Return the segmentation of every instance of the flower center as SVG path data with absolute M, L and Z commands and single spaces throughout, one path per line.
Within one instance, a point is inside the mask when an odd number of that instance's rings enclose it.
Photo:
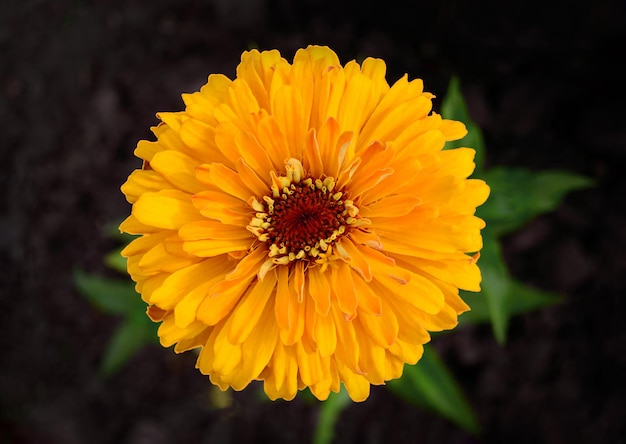
M 335 190 L 335 178 L 315 179 L 306 175 L 300 162 L 293 158 L 286 161 L 286 176 L 277 176 L 272 173 L 271 195 L 264 196 L 262 203 L 254 197 L 249 204 L 258 212 L 247 227 L 261 241 L 269 244 L 269 255 L 275 264 L 286 264 L 297 259 L 314 259 L 331 253 L 333 243 L 339 238 L 346 234 L 348 228 L 355 223 L 358 210 L 350 199 L 345 199 L 344 189 Z

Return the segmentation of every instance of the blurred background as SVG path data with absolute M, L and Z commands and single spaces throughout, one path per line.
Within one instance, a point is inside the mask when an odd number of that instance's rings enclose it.
M 484 129 L 488 165 L 522 166 L 532 170 L 563 169 L 591 177 L 597 186 L 570 194 L 557 211 L 540 217 L 504 241 L 504 252 L 512 274 L 524 283 L 562 295 L 564 303 L 511 319 L 508 344 L 498 346 L 488 326 L 466 327 L 432 341 L 468 395 L 484 430 L 483 438 L 472 437 L 440 417 L 409 406 L 382 387 L 374 387 L 369 401 L 348 407 L 337 420 L 336 443 L 424 442 L 433 443 L 626 443 L 626 334 L 624 326 L 626 278 L 626 215 L 624 209 L 626 153 L 623 56 L 626 45 L 626 4 L 621 0 L 570 2 L 442 2 L 340 2 L 332 0 L 231 0 L 193 1 L 30 0 L 4 3 L 0 11 L 0 267 L 0 327 L 0 443 L 130 443 L 208 442 L 212 443 L 309 442 L 317 420 L 318 406 L 299 397 L 292 402 L 265 402 L 256 385 L 233 396 L 227 408 L 217 408 L 209 381 L 194 369 L 195 354 L 177 355 L 156 345 L 143 348 L 124 369 L 105 380 L 97 372 L 103 350 L 119 320 L 97 310 L 75 290 L 71 273 L 77 269 L 117 278 L 101 259 L 119 243 L 103 235 L 108 224 L 119 222 L 130 210 L 118 188 L 140 163 L 132 154 L 137 140 L 153 138 L 148 127 L 157 123 L 155 112 L 182 110 L 181 93 L 197 91 L 211 72 L 233 76 L 242 51 L 250 48 L 277 49 L 290 61 L 296 49 L 311 44 L 331 45 L 343 63 L 371 55 L 386 60 L 390 84 L 406 73 L 424 79 L 426 89 L 436 94 L 436 111 L 452 76 L 459 76 L 471 116 Z

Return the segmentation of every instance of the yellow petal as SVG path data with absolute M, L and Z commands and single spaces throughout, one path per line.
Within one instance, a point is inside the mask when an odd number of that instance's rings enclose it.
M 308 169 L 313 177 L 321 177 L 324 170 L 324 166 L 322 161 L 320 149 L 316 135 L 315 129 L 311 129 L 308 133 L 304 144 L 303 155 L 304 162 L 303 163 L 304 168 Z
M 423 345 L 421 344 L 408 343 L 401 340 L 398 340 L 387 350 L 402 359 L 403 364 L 405 362 L 410 365 L 416 364 L 421 358 L 423 354 Z
M 297 261 L 294 268 L 293 274 L 290 280 L 294 290 L 298 297 L 298 301 L 301 302 L 304 297 L 305 273 L 303 261 Z
M 349 235 L 349 236 L 356 244 L 364 246 L 370 247 L 371 249 L 382 250 L 383 248 L 382 244 L 378 235 L 374 232 L 363 230 L 352 230 Z
M 289 72 L 288 83 L 296 88 L 299 93 L 302 105 L 302 116 L 304 123 L 305 131 L 311 128 L 310 121 L 310 117 L 314 103 L 316 92 L 315 84 L 317 79 L 317 76 L 315 72 L 316 68 L 312 64 L 305 62 L 297 62 L 296 60 L 293 64 Z
M 200 161 L 215 161 L 222 162 L 227 158 L 217 147 L 215 140 L 216 127 L 211 124 L 191 118 L 189 118 L 182 123 L 180 130 L 179 136 L 183 144 L 187 148 L 181 147 L 179 149 L 192 153 L 194 157 Z
M 239 148 L 235 141 L 235 137 L 237 133 L 242 131 L 239 127 L 230 121 L 223 121 L 215 129 L 214 137 L 216 146 L 228 161 L 227 163 L 229 166 L 234 164 L 241 156 Z
M 382 276 L 376 276 L 376 280 L 390 292 L 404 302 L 413 305 L 427 313 L 436 314 L 441 310 L 444 303 L 444 296 L 439 287 L 430 280 L 416 273 L 410 273 L 410 279 L 406 282 L 401 282 L 392 277 Z
M 357 342 L 356 335 L 354 328 L 355 322 L 350 320 L 346 320 L 342 313 L 334 306 L 331 310 L 335 327 L 337 340 L 335 354 L 336 360 L 343 362 L 346 366 L 354 372 L 360 372 L 358 362 L 360 351 L 359 343 Z
M 293 276 L 288 282 L 285 280 L 287 271 L 285 267 L 279 267 L 278 272 L 278 283 L 275 313 L 276 311 L 276 319 L 281 329 L 280 334 L 281 341 L 286 345 L 291 345 L 300 340 L 304 332 L 305 318 L 305 303 L 299 300 L 298 292 L 293 288 Z
M 221 280 L 211 287 L 209 291 L 209 296 L 202 301 L 198 307 L 197 312 L 197 318 L 208 325 L 215 325 L 224 319 L 232 310 L 239 301 L 250 284 L 252 277 L 231 281 Z
M 237 172 L 220 163 L 215 163 L 208 165 L 201 165 L 195 169 L 196 177 L 202 182 L 217 187 L 223 191 L 245 202 L 254 194 L 243 182 Z
M 200 304 L 206 297 L 209 289 L 213 283 L 210 280 L 201 284 L 197 287 L 193 289 L 186 295 L 183 298 L 176 306 L 174 310 L 174 318 L 176 326 L 180 328 L 185 328 L 195 321 L 197 309 Z
M 158 243 L 143 255 L 139 261 L 138 265 L 142 272 L 146 274 L 152 274 L 160 272 L 165 272 L 172 273 L 180 269 L 198 262 L 200 259 L 187 256 L 177 256 L 172 254 L 166 249 L 165 240 L 162 242 Z
M 258 112 L 260 108 L 255 96 L 247 83 L 244 79 L 235 79 L 229 86 L 226 92 L 225 104 L 231 108 L 234 112 L 242 121 L 246 121 L 250 115 Z
M 476 207 L 482 205 L 487 199 L 490 193 L 490 189 L 484 181 L 476 179 L 469 179 L 465 181 L 465 186 L 463 192 L 451 198 L 448 203 L 452 209 L 456 209 L 456 211 L 462 214 L 473 214 Z
M 323 62 L 323 66 L 339 65 L 339 60 L 335 52 L 326 46 L 310 45 L 306 48 L 297 50 L 294 58 L 294 62 L 305 61 L 315 61 L 320 60 Z
M 241 279 L 247 279 L 253 277 L 259 273 L 259 269 L 267 257 L 267 251 L 262 248 L 256 248 L 247 254 L 239 261 L 231 272 L 227 274 L 226 279 L 229 281 Z
M 439 331 L 451 329 L 457 326 L 458 322 L 458 317 L 455 310 L 450 305 L 444 305 L 440 311 L 435 316 L 429 315 L 424 313 L 417 317 L 419 323 L 421 323 L 428 331 Z
M 257 126 L 257 131 L 256 136 L 259 143 L 267 153 L 275 169 L 279 170 L 284 167 L 284 161 L 291 157 L 288 142 L 277 120 L 274 116 L 269 116 L 260 120 Z
M 242 53 L 241 62 L 237 68 L 237 77 L 246 81 L 250 89 L 254 95 L 261 108 L 269 109 L 269 89 L 274 72 L 273 67 L 282 61 L 286 63 L 281 57 L 279 52 L 275 50 L 259 52 L 258 50 L 253 50 Z
M 305 137 L 308 130 L 308 122 L 309 118 L 305 110 L 299 90 L 289 85 L 284 85 L 274 92 L 272 99 L 272 113 L 276 118 L 282 132 L 285 136 L 287 144 L 289 148 L 289 157 L 293 157 L 298 159 L 302 158 L 302 154 Z
M 363 374 L 370 384 L 382 385 L 386 379 L 386 369 L 385 371 L 386 355 L 385 348 L 379 346 L 371 340 L 362 327 L 358 326 L 355 330 L 357 334 L 357 339 L 361 347 L 361 352 L 359 356 L 359 366 L 362 370 Z
M 248 204 L 232 196 L 220 191 L 203 191 L 192 196 L 192 202 L 196 208 L 198 208 L 203 216 L 209 218 L 219 221 L 224 224 L 235 225 L 243 227 L 248 225 L 253 215 Z
M 232 377 L 236 368 L 240 366 L 242 355 L 242 348 L 241 344 L 233 344 L 227 339 L 228 333 L 228 320 L 224 326 L 216 326 L 215 328 L 218 332 L 214 343 L 212 352 L 213 356 L 211 365 L 213 372 L 219 375 L 228 382 L 229 385 L 232 385 Z
M 463 301 L 459 295 L 459 289 L 453 286 L 443 282 L 438 283 L 438 285 L 441 289 L 444 294 L 446 304 L 458 315 L 470 310 L 470 307 Z
M 378 201 L 362 207 L 360 209 L 360 214 L 365 217 L 397 217 L 406 215 L 410 212 L 417 206 L 421 204 L 421 199 L 415 195 L 407 194 L 400 194 L 386 197 Z
M 167 127 L 172 129 L 173 131 L 178 132 L 180 129 L 181 124 L 185 117 L 185 112 L 158 112 L 157 117 L 167 125 Z
M 203 186 L 197 181 L 193 172 L 194 168 L 198 165 L 197 161 L 182 153 L 174 151 L 168 150 L 157 153 L 150 162 L 150 166 L 178 189 L 193 194 L 202 190 Z
M 378 119 L 374 118 L 369 120 L 363 128 L 359 137 L 359 145 L 364 146 L 374 140 L 395 140 L 401 132 L 412 123 L 425 117 L 432 110 L 432 103 L 430 99 L 424 95 L 420 95 L 396 106 L 385 115 Z
M 303 345 L 307 351 L 313 351 L 317 350 L 317 346 L 315 342 L 314 335 L 314 328 L 316 320 L 318 315 L 315 309 L 315 305 L 313 300 L 308 295 L 303 299 L 305 300 L 301 303 L 304 307 L 304 329 L 303 334 L 301 341 Z
M 134 170 L 131 174 L 121 188 L 122 193 L 126 196 L 128 203 L 134 203 L 141 194 L 148 192 L 156 192 L 162 189 L 169 189 L 174 188 L 171 183 L 166 180 L 163 176 L 155 171 L 147 170 Z
M 409 82 L 406 73 L 402 78 L 395 82 L 378 103 L 367 122 L 367 126 L 371 130 L 377 128 L 382 121 L 399 106 L 408 100 L 414 99 L 422 95 L 423 91 L 423 83 L 419 78 Z M 373 138 L 362 130 L 363 139 L 365 144 L 369 143 Z M 404 116 L 404 120 L 408 116 Z M 417 118 L 413 120 L 419 120 Z
M 226 150 L 232 152 L 233 162 L 242 159 L 257 173 L 264 172 L 266 176 L 269 176 L 268 172 L 274 168 L 274 167 L 267 152 L 260 144 L 252 132 L 242 130 L 230 122 L 223 122 L 218 128 L 216 135 L 216 141 L 222 150 Z M 268 180 L 265 176 L 260 179 Z
M 238 251 L 247 250 L 251 246 L 254 241 L 254 236 L 242 227 L 223 224 L 219 222 L 205 219 L 194 221 L 184 225 L 179 231 L 179 235 L 183 241 L 183 250 L 192 255 L 202 257 L 211 257 Z
M 474 259 L 470 256 L 460 253 L 452 253 L 445 259 L 436 259 L 431 260 L 424 258 L 403 256 L 402 259 L 405 267 L 410 266 L 414 271 L 427 274 L 445 282 L 468 291 L 480 291 L 480 284 L 481 278 L 480 271 Z
M 216 259 L 211 259 L 200 262 L 181 269 L 169 275 L 162 283 L 159 288 L 155 289 L 150 299 L 151 303 L 159 306 L 164 309 L 173 309 L 178 302 L 187 294 L 191 291 L 216 275 L 220 273 L 222 266 L 220 261 Z
M 172 234 L 172 232 L 163 231 L 145 235 L 134 239 L 122 250 L 121 255 L 126 258 L 135 255 L 144 254 L 155 246 L 159 244 Z
M 393 163 L 389 164 L 385 173 L 388 173 L 391 168 L 392 174 L 379 175 L 378 177 L 374 177 L 378 182 L 377 186 L 372 187 L 371 184 L 362 193 L 360 200 L 363 206 L 368 205 L 381 199 L 396 194 L 417 194 L 413 184 L 415 176 L 418 174 L 422 167 L 421 163 L 417 158 L 399 159 L 394 159 Z
M 321 357 L 327 357 L 332 355 L 335 351 L 337 343 L 337 338 L 334 321 L 331 314 L 327 313 L 326 315 L 317 314 L 313 330 L 313 338 L 315 341 Z
M 325 379 L 324 366 L 329 366 L 329 362 L 322 359 L 317 351 L 307 351 L 300 341 L 295 344 L 296 352 L 296 356 L 300 378 L 305 385 L 310 387 Z
M 362 327 L 372 341 L 380 347 L 387 348 L 394 343 L 398 335 L 399 327 L 397 319 L 391 307 L 383 301 L 381 315 L 374 315 L 361 310 L 356 320 Z
M 199 314 L 206 315 L 206 306 L 202 311 L 199 306 L 209 299 L 210 290 L 216 284 L 224 279 L 224 275 L 229 268 L 227 261 L 221 261 L 217 264 L 213 263 L 211 269 L 212 274 L 206 276 L 205 281 L 189 292 L 176 306 L 174 310 L 175 320 L 177 326 L 184 328 L 192 322 L 197 319 L 208 325 L 215 325 L 221 318 L 216 308 L 219 304 L 215 300 L 208 302 L 207 305 L 211 305 L 212 315 L 208 320 L 212 322 L 205 322 L 206 317 Z M 230 311 L 224 304 L 220 306 L 226 312 Z M 224 297 L 218 301 L 223 302 Z
M 337 361 L 337 366 L 340 374 L 349 396 L 355 402 L 361 402 L 368 398 L 370 390 L 370 383 L 364 376 L 354 373 L 339 361 Z
M 261 281 L 256 281 L 235 309 L 229 320 L 228 340 L 233 344 L 245 341 L 249 336 L 252 330 L 256 325 L 270 297 L 274 292 L 276 284 L 276 279 L 274 275 L 269 274 Z
M 353 137 L 353 132 L 342 132 L 339 124 L 334 118 L 328 118 L 317 131 L 316 136 L 320 152 L 320 155 L 324 168 L 326 174 L 332 177 L 337 177 L 345 159 L 348 146 Z
M 231 82 L 225 75 L 218 74 L 209 75 L 207 84 L 202 87 L 200 91 L 190 94 L 181 94 L 186 107 L 186 111 L 192 118 L 206 122 L 211 122 L 214 120 L 213 113 L 214 108 L 222 101 Z
M 133 206 L 132 213 L 138 221 L 146 225 L 158 228 L 176 230 L 182 226 L 195 220 L 200 217 L 199 213 L 195 208 L 191 202 L 191 196 L 183 191 L 171 190 L 163 190 L 156 192 L 148 192 L 141 195 Z
M 366 76 L 372 80 L 374 89 L 374 96 L 377 102 L 379 101 L 381 97 L 389 91 L 389 86 L 385 78 L 386 72 L 386 63 L 381 59 L 368 57 L 363 62 L 361 66 L 361 72 Z
M 207 375 L 213 371 L 213 350 L 215 342 L 219 329 L 213 328 L 208 329 L 209 333 L 207 338 L 205 342 L 199 352 L 198 358 L 196 362 L 196 367 L 202 374 Z
M 286 347 L 279 341 L 277 341 L 270 366 L 270 371 L 264 385 L 265 393 L 273 400 L 280 397 L 289 400 L 294 398 L 298 389 L 298 379 L 297 381 L 298 370 L 294 347 Z
M 353 319 L 357 313 L 358 300 L 352 280 L 352 271 L 348 265 L 340 266 L 331 268 L 331 289 L 337 301 L 339 309 L 345 316 L 347 320 Z
M 204 239 L 223 240 L 246 239 L 251 239 L 252 235 L 244 228 L 239 226 L 224 224 L 218 221 L 203 219 L 187 223 L 180 228 L 178 234 L 183 241 L 192 241 Z
M 152 304 L 151 299 L 152 295 L 157 289 L 161 287 L 166 278 L 170 276 L 169 274 L 165 273 L 161 273 L 155 275 L 146 277 L 144 276 L 142 281 L 137 281 L 136 287 L 136 291 L 141 293 L 142 300 L 148 304 Z M 132 261 L 129 259 L 129 263 Z
M 184 337 L 180 339 L 178 343 L 176 343 L 174 349 L 175 353 L 182 353 L 189 350 L 201 348 L 206 342 L 206 340 L 210 333 L 211 328 L 206 328 L 197 335 L 188 337 Z
M 149 161 L 152 159 L 155 154 L 165 149 L 159 142 L 142 140 L 138 142 L 138 143 L 134 153 L 136 157 Z
M 389 350 L 395 350 L 396 345 L 401 341 L 412 344 L 423 344 L 430 341 L 430 335 L 423 325 L 419 321 L 423 318 L 423 314 L 419 309 L 412 305 L 406 305 L 403 301 L 398 298 L 389 298 L 386 302 L 394 313 L 398 323 L 398 335 L 396 341 L 390 346 Z
M 443 134 L 442 127 L 442 119 L 440 115 L 432 112 L 431 114 L 421 119 L 416 120 L 406 127 L 403 130 L 396 138 L 394 142 L 399 147 L 404 147 L 411 145 L 415 151 L 409 151 L 403 150 L 404 157 L 408 157 L 418 155 L 425 154 L 424 150 L 420 149 L 419 143 L 415 142 L 418 137 L 432 130 L 437 130 Z
M 457 148 L 455 149 L 442 151 L 439 155 L 441 159 L 441 164 L 439 170 L 440 174 L 448 174 L 465 179 L 470 175 L 471 175 L 475 168 L 474 159 L 476 152 L 474 149 L 468 148 Z
M 330 308 L 330 287 L 327 276 L 325 273 L 320 272 L 320 267 L 309 268 L 307 273 L 309 294 L 315 302 L 315 309 L 317 313 L 324 316 L 327 315 Z
M 444 135 L 445 139 L 449 141 L 462 139 L 468 132 L 464 123 L 459 121 L 449 120 L 443 119 L 440 129 Z
M 243 363 L 242 376 L 248 379 L 257 379 L 262 371 L 270 361 L 275 349 L 276 341 L 278 334 L 278 328 L 273 316 L 273 308 L 272 304 L 266 304 L 258 321 L 255 327 L 246 341 L 244 341 L 242 349 L 242 359 Z
M 175 324 L 173 316 L 170 316 L 164 320 L 159 327 L 158 333 L 162 347 L 169 347 L 184 338 L 194 337 L 206 330 L 206 326 L 200 322 L 193 322 L 184 328 L 180 328 Z
M 382 144 L 376 141 L 358 153 L 362 161 L 353 176 L 348 183 L 353 193 L 353 199 L 360 195 L 364 192 L 379 185 L 385 178 L 394 173 L 394 169 L 388 166 L 392 156 L 394 153 Z
M 351 78 L 347 83 L 338 112 L 337 119 L 343 131 L 351 131 L 358 132 L 364 125 L 378 102 L 379 97 L 376 93 L 374 82 L 365 75 L 359 73 Z M 353 153 L 349 153 L 349 158 Z
M 437 209 L 423 205 L 415 208 L 408 216 L 397 218 L 377 218 L 371 222 L 376 228 L 376 232 L 380 237 L 386 251 L 394 252 L 400 254 L 413 255 L 412 248 L 433 250 L 442 252 L 471 251 L 479 251 L 482 246 L 480 235 L 480 229 L 484 227 L 484 221 L 473 216 L 451 215 L 444 217 L 435 217 Z
M 236 162 L 236 167 L 241 181 L 246 184 L 247 188 L 251 190 L 256 196 L 261 196 L 269 194 L 270 189 L 269 185 L 263 181 L 251 167 L 241 158 Z
M 354 270 L 358 272 L 365 281 L 368 282 L 372 279 L 372 275 L 369 263 L 364 256 L 361 249 L 369 248 L 354 244 L 350 239 L 342 239 L 340 244 L 347 253 L 348 257 L 344 259 Z
M 319 68 L 321 71 L 316 82 L 316 93 L 312 101 L 311 120 L 310 128 L 320 129 L 326 120 L 331 118 L 336 120 L 345 89 L 346 81 L 345 71 L 336 67 Z
M 248 239 L 242 238 L 240 239 L 228 239 L 224 240 L 216 239 L 206 239 L 190 241 L 185 241 L 183 249 L 188 253 L 200 257 L 213 257 L 229 253 L 239 252 L 248 250 L 251 246 L 252 242 Z
M 281 330 L 287 330 L 289 327 L 289 303 L 290 295 L 288 269 L 287 267 L 278 267 L 277 270 L 278 275 L 277 278 L 277 285 L 275 305 L 275 316 L 277 324 Z

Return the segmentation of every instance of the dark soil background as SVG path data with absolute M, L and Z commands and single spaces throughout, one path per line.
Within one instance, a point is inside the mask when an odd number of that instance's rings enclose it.
M 459 75 L 474 119 L 485 129 L 489 165 L 518 165 L 536 170 L 565 169 L 594 178 L 597 187 L 571 194 L 556 212 L 540 217 L 504 243 L 511 272 L 523 282 L 563 295 L 563 304 L 513 319 L 507 345 L 497 346 L 487 326 L 461 329 L 433 340 L 474 405 L 484 430 L 483 438 L 474 438 L 439 417 L 404 404 L 383 388 L 374 388 L 369 401 L 349 407 L 338 420 L 336 443 L 626 443 L 626 336 L 624 325 L 626 278 L 626 216 L 624 210 L 626 151 L 624 100 L 625 3 L 620 0 L 528 3 L 478 2 L 341 2 L 330 0 L 247 0 L 179 1 L 5 1 L 0 9 L 0 162 L 1 172 L 0 277 L 0 443 L 275 443 L 310 442 L 318 408 L 301 400 L 273 403 L 260 400 L 257 386 L 235 395 L 229 409 L 212 408 L 209 381 L 194 369 L 194 356 L 147 346 L 115 377 L 103 381 L 96 372 L 103 348 L 120 321 L 97 311 L 72 287 L 72 270 L 77 268 L 114 277 L 102 264 L 102 256 L 117 245 L 102 235 L 105 225 L 118 221 L 130 210 L 118 188 L 139 161 L 131 155 L 137 140 L 152 137 L 148 127 L 157 123 L 155 112 L 182 109 L 180 93 L 198 90 L 209 73 L 222 72 L 232 77 L 242 51 L 251 47 L 276 48 L 290 61 L 296 49 L 312 43 L 331 45 L 344 63 L 356 57 L 375 56 L 386 59 L 390 83 L 405 73 L 425 80 L 426 88 L 442 97 L 451 75 Z

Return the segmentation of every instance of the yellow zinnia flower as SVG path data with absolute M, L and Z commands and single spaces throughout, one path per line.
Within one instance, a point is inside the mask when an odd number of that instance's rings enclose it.
M 157 114 L 162 123 L 153 129 L 157 142 L 139 141 L 135 154 L 145 161 L 142 169 L 133 172 L 121 189 L 132 206 L 132 214 L 120 225 L 123 232 L 141 235 L 124 249 L 129 271 L 153 321 L 161 321 L 159 333 L 163 347 L 176 344 L 175 352 L 201 347 L 196 366 L 221 388 L 243 389 L 253 380 L 262 380 L 270 399 L 291 399 L 306 386 L 321 400 L 339 390 L 341 381 L 354 401 L 367 399 L 371 385 L 400 377 L 405 363 L 417 363 L 431 332 L 455 327 L 458 315 L 470 308 L 459 298 L 459 288 L 478 292 L 481 278 L 476 262 L 482 243 L 480 232 L 485 223 L 474 215 L 476 207 L 485 201 L 490 190 L 482 180 L 467 179 L 474 169 L 474 149 L 442 150 L 445 142 L 465 136 L 465 125 L 431 112 L 433 95 L 424 91 L 421 79 L 409 81 L 406 75 L 390 87 L 385 79 L 385 62 L 373 58 L 341 65 L 335 53 L 326 47 L 313 46 L 298 50 L 291 65 L 276 50 L 243 52 L 235 81 L 221 75 L 211 75 L 199 92 L 183 95 L 186 111 Z

